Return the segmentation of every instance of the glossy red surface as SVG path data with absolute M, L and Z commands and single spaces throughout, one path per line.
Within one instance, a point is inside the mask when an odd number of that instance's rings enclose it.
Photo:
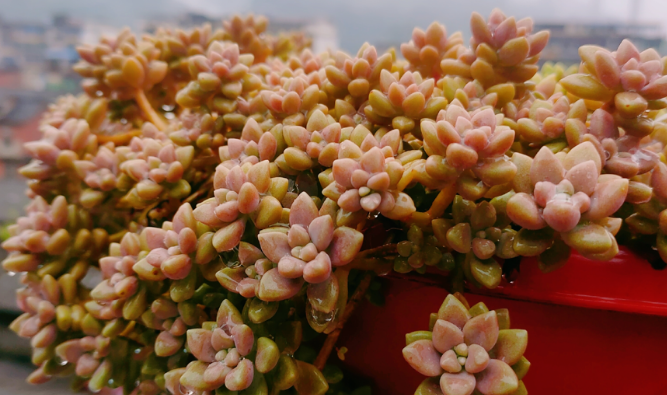
M 511 284 L 504 282 L 496 290 L 476 290 L 472 292 L 488 295 L 496 295 L 514 299 L 553 303 L 565 305 L 656 315 L 667 316 L 667 270 L 654 270 L 649 263 L 621 246 L 618 256 L 611 260 L 603 262 L 586 259 L 575 253 L 564 267 L 550 273 L 540 272 L 535 258 L 525 258 L 521 264 L 521 272 L 517 279 Z
M 540 395 L 616 394 L 667 395 L 667 374 L 665 374 L 667 345 L 667 271 L 654 271 L 647 263 L 623 250 L 620 258 L 607 262 L 595 262 L 576 256 L 563 268 L 549 274 L 540 273 L 535 263 L 528 260 L 523 261 L 519 280 L 495 291 L 497 296 L 465 294 L 471 304 L 482 300 L 492 309 L 509 307 L 512 327 L 527 329 L 529 333 L 529 345 L 525 355 L 533 363 L 525 380 L 529 393 Z M 418 282 L 411 278 L 385 278 L 387 295 L 385 307 L 378 307 L 364 301 L 347 324 L 337 344 L 348 348 L 344 365 L 358 374 L 373 378 L 376 383 L 375 395 L 411 395 L 423 378 L 409 367 L 402 357 L 401 350 L 405 344 L 405 333 L 428 329 L 429 314 L 436 311 L 448 293 L 431 279 L 430 283 Z

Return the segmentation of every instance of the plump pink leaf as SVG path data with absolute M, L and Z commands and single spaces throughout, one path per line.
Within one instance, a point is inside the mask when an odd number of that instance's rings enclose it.
M 423 339 L 414 342 L 405 347 L 402 352 L 405 360 L 418 372 L 426 376 L 433 377 L 440 375 L 442 372 L 440 365 L 440 356 L 435 349 L 432 342 L 430 340 Z
M 475 389 L 476 383 L 476 377 L 466 372 L 462 372 L 457 374 L 445 373 L 441 376 L 440 383 L 440 387 L 444 395 L 471 395 Z
M 290 225 L 298 224 L 308 227 L 312 221 L 319 216 L 318 209 L 312 198 L 307 193 L 303 192 L 294 200 L 290 209 Z
M 477 389 L 485 395 L 498 395 L 511 394 L 518 389 L 518 379 L 515 373 L 509 365 L 497 359 L 491 359 L 487 365 L 486 369 L 476 375 L 477 381 Z
M 335 266 L 342 266 L 351 262 L 360 250 L 363 243 L 363 234 L 354 229 L 347 227 L 340 227 L 335 229 L 329 251 L 329 255 L 331 258 L 331 263 Z
M 499 328 L 496 311 L 489 311 L 489 312 L 473 317 L 467 322 L 463 328 L 464 340 L 467 345 L 476 344 L 482 346 L 486 351 L 491 350 L 495 344 L 498 338 Z
M 439 318 L 433 328 L 432 339 L 434 346 L 440 353 L 444 353 L 459 344 L 463 343 L 464 339 L 463 333 L 458 326 L 448 321 Z
M 291 254 L 291 248 L 289 243 L 287 234 L 280 232 L 268 232 L 264 233 L 260 233 L 258 237 L 262 251 L 270 261 L 277 263 L 283 256 Z
M 212 346 L 211 340 L 213 332 L 205 329 L 189 329 L 187 332 L 187 343 L 189 351 L 199 360 L 205 362 L 214 362 L 216 352 Z
M 291 298 L 298 293 L 304 282 L 302 278 L 298 279 L 288 279 L 280 275 L 277 269 L 271 269 L 265 273 L 260 282 L 259 291 L 257 297 L 262 300 L 268 302 L 275 301 L 279 301 Z

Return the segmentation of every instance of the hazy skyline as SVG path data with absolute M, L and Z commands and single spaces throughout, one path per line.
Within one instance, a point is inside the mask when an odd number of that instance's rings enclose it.
M 656 0 L 471 0 L 464 2 L 452 0 L 339 0 L 335 2 L 319 0 L 164 0 L 159 2 L 146 0 L 116 0 L 112 2 L 85 0 L 0 0 L 0 19 L 29 21 L 38 20 L 46 21 L 54 14 L 62 13 L 78 18 L 118 26 L 127 25 L 136 29 L 142 19 L 175 15 L 179 13 L 190 11 L 217 17 L 236 12 L 246 13 L 251 11 L 273 17 L 299 17 L 304 18 L 325 17 L 337 26 L 341 47 L 349 51 L 354 51 L 365 41 L 376 43 L 387 43 L 407 41 L 413 28 L 417 26 L 424 28 L 434 20 L 446 24 L 449 34 L 461 29 L 467 35 L 470 12 L 477 11 L 486 16 L 495 7 L 500 7 L 504 12 L 519 17 L 531 16 L 538 21 L 561 21 L 582 20 L 594 22 L 610 22 L 629 21 L 634 18 L 640 22 L 660 22 L 667 28 L 667 23 L 660 21 L 658 16 L 667 15 L 667 1 Z

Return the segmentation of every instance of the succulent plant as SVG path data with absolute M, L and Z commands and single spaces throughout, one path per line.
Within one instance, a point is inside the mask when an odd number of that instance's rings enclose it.
M 238 391 L 246 389 L 252 384 L 254 376 L 254 364 L 250 359 L 244 358 L 253 350 L 255 341 L 252 329 L 244 324 L 240 312 L 228 301 L 223 301 L 218 311 L 216 322 L 205 322 L 202 328 L 187 330 L 187 347 L 197 360 L 190 363 L 180 377 L 179 381 L 182 386 L 191 391 L 211 391 L 223 386 L 230 391 Z M 270 348 L 273 352 L 260 353 L 260 358 L 257 362 L 267 369 L 263 369 L 265 374 L 277 364 L 278 356 L 278 349 L 274 342 L 267 338 L 263 338 L 258 343 L 270 342 L 266 348 Z
M 481 108 L 470 113 L 454 101 L 446 111 L 441 111 L 435 122 L 431 120 L 422 120 L 422 132 L 424 136 L 424 149 L 429 155 L 424 168 L 426 173 L 434 179 L 446 182 L 458 181 L 459 185 L 459 194 L 474 201 L 485 193 L 485 189 L 510 182 L 515 176 L 517 171 L 516 167 L 505 154 L 513 144 L 515 132 L 505 125 L 498 125 L 498 118 L 490 108 Z M 469 191 L 470 183 L 476 185 Z M 477 180 L 481 180 L 481 184 L 477 186 Z
M 397 128 L 410 131 L 410 126 L 415 124 L 414 120 L 425 118 L 431 118 L 446 106 L 447 102 L 445 98 L 436 95 L 434 78 L 425 79 L 417 72 L 406 71 L 399 79 L 397 73 L 393 74 L 384 69 L 380 74 L 380 90 L 376 89 L 372 90 L 368 96 L 370 106 L 365 111 L 367 115 L 374 119 L 380 124 L 391 122 Z
M 197 54 L 204 54 L 212 42 L 221 40 L 223 34 L 222 29 L 218 29 L 214 30 L 210 24 L 206 24 L 200 27 L 196 27 L 187 32 L 179 29 L 174 30 L 161 28 L 158 28 L 154 36 L 148 38 L 160 51 L 160 59 L 168 64 L 169 68 L 168 76 L 177 81 L 188 81 L 188 58 Z
M 435 77 L 441 74 L 440 66 L 440 62 L 443 58 L 456 59 L 460 50 L 464 50 L 462 33 L 457 32 L 448 37 L 445 26 L 434 21 L 425 31 L 419 28 L 414 29 L 412 35 L 412 41 L 400 45 L 401 54 L 410 62 L 410 67 L 420 72 L 422 76 Z
M 63 97 L 50 107 L 39 125 L 40 139 L 25 145 L 32 161 L 19 170 L 28 180 L 26 215 L 9 227 L 3 269 L 19 276 L 18 305 L 22 312 L 10 329 L 31 341 L 36 370 L 27 380 L 35 384 L 71 374 L 75 389 L 104 393 L 171 394 L 218 393 L 319 395 L 350 392 L 341 370 L 326 362 L 343 327 L 365 294 L 374 303 L 380 298 L 377 275 L 412 272 L 430 277 L 437 268 L 450 291 L 495 287 L 512 278 L 513 257 L 537 256 L 539 268 L 548 273 L 566 264 L 573 249 L 589 259 L 610 260 L 619 250 L 619 243 L 657 247 L 646 251 L 667 262 L 667 185 L 664 62 L 653 49 L 641 53 L 627 40 L 614 52 L 592 46 L 582 46 L 580 69 L 547 63 L 538 71 L 539 55 L 548 41 L 549 32 L 534 32 L 530 18 L 517 21 L 495 9 L 487 20 L 474 12 L 470 47 L 435 21 L 424 31 L 417 29 L 400 49 L 405 61 L 365 43 L 353 57 L 339 50 L 314 54 L 304 33 L 267 34 L 267 18 L 234 16 L 217 27 L 205 25 L 187 31 L 163 29 L 138 37 L 128 30 L 79 50 L 82 60 L 74 67 L 83 77 L 83 95 Z M 416 394 L 526 394 L 523 378 L 528 368 L 525 331 L 510 329 L 507 310 L 490 311 L 481 303 L 470 308 L 463 297 L 449 295 L 439 313 L 431 316 L 431 331 L 410 333 L 404 355 L 411 365 L 428 377 Z
M 652 120 L 644 114 L 649 109 L 659 109 L 665 107 L 664 98 L 667 94 L 667 79 L 663 75 L 663 64 L 659 54 L 653 49 L 648 49 L 640 53 L 636 47 L 628 40 L 623 40 L 616 51 L 612 52 L 603 48 L 589 45 L 580 47 L 579 51 L 582 61 L 580 72 L 566 77 L 560 81 L 560 85 L 574 95 L 585 99 L 603 102 L 614 117 L 615 122 L 629 134 L 634 136 L 641 137 L 650 134 L 652 127 Z
M 303 193 L 291 204 L 289 219 L 290 226 L 288 232 L 270 229 L 258 235 L 262 250 L 269 260 L 277 263 L 278 273 L 285 278 L 294 279 L 303 278 L 306 282 L 316 284 L 327 280 L 331 274 L 332 268 L 345 265 L 350 262 L 359 251 L 363 241 L 363 234 L 355 230 L 344 226 L 340 227 L 335 227 L 332 216 L 328 214 L 320 214 L 313 200 L 307 194 Z M 259 298 L 262 299 L 262 288 L 266 289 L 260 281 L 260 289 Z
M 209 47 L 205 55 L 196 55 L 189 58 L 189 70 L 193 80 L 176 95 L 176 102 L 180 105 L 187 108 L 195 108 L 201 105 L 206 104 L 220 110 L 223 114 L 233 112 L 236 108 L 235 100 L 242 94 L 259 88 L 261 81 L 255 76 L 247 72 L 253 61 L 253 56 L 247 54 L 241 55 L 237 45 L 215 41 Z
M 599 156 L 593 145 L 589 143 L 584 143 L 562 156 L 562 161 L 546 147 L 542 147 L 534 159 L 515 153 L 512 159 L 522 167 L 530 168 L 528 177 L 514 179 L 515 190 L 520 192 L 511 197 L 507 203 L 507 214 L 513 222 L 523 227 L 522 232 L 539 231 L 547 227 L 559 233 L 566 244 L 588 257 L 606 259 L 614 256 L 619 248 L 613 235 L 620 229 L 621 218 L 610 218 L 623 204 L 628 192 L 629 180 L 613 175 L 601 175 Z M 546 249 L 538 248 L 527 254 L 538 255 Z M 515 252 L 520 241 L 518 236 L 515 240 Z
M 573 118 L 585 122 L 588 114 L 583 100 L 580 100 L 571 105 L 569 99 L 561 93 L 555 93 L 546 100 L 535 99 L 533 100 L 527 100 L 517 109 L 516 118 L 516 130 L 522 140 L 531 144 L 542 144 L 552 142 L 555 140 L 562 139 L 565 133 L 565 128 L 567 120 Z
M 487 21 L 478 13 L 473 13 L 470 23 L 472 34 L 471 49 L 460 54 L 457 60 L 444 59 L 441 65 L 444 74 L 450 74 L 478 80 L 485 86 L 489 86 L 508 81 L 518 83 L 522 83 L 532 78 L 539 68 L 535 65 L 539 54 L 545 47 L 549 38 L 549 31 L 544 31 L 533 33 L 533 22 L 531 18 L 525 18 L 517 21 L 512 17 L 506 17 L 499 9 L 494 9 Z
M 524 386 L 521 380 L 527 372 L 528 361 L 523 356 L 527 347 L 528 339 L 527 331 L 509 328 L 509 315 L 506 309 L 489 311 L 485 304 L 481 302 L 470 308 L 450 293 L 443 303 L 437 314 L 432 314 L 432 326 L 430 332 L 423 331 L 406 334 L 407 345 L 403 350 L 403 356 L 410 366 L 421 374 L 439 380 L 439 388 L 434 386 L 433 393 L 441 393 L 445 395 L 469 395 L 476 391 L 485 395 L 496 394 L 512 394 Z M 431 380 L 426 380 L 422 386 L 431 386 Z
M 365 43 L 359 50 L 355 58 L 351 58 L 347 55 L 339 56 L 335 65 L 326 66 L 325 70 L 326 76 L 330 84 L 337 89 L 349 93 L 354 99 L 367 99 L 371 89 L 376 89 L 380 83 L 383 70 L 390 70 L 392 63 L 392 56 L 388 53 L 379 56 L 375 47 Z
M 237 43 L 244 54 L 251 54 L 255 57 L 257 62 L 264 62 L 271 53 L 271 48 L 267 37 L 262 36 L 268 25 L 268 19 L 263 16 L 259 16 L 255 17 L 252 13 L 244 18 L 238 15 L 233 16 L 230 20 L 223 21 L 223 28 L 224 30 L 223 39 Z

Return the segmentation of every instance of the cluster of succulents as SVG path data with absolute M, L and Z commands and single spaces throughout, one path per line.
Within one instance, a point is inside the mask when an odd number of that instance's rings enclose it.
M 3 269 L 20 275 L 19 306 L 24 313 L 10 327 L 32 341 L 35 372 L 28 381 L 38 383 L 73 374 L 75 387 L 97 391 L 122 387 L 128 393 L 342 394 L 350 390 L 330 354 L 337 335 L 375 274 L 444 272 L 452 291 L 498 287 L 506 276 L 505 265 L 514 258 L 536 256 L 541 269 L 548 272 L 564 265 L 574 251 L 590 259 L 610 260 L 623 244 L 653 247 L 667 263 L 666 69 L 655 50 L 640 52 L 627 40 L 614 52 L 584 45 L 579 69 L 556 64 L 536 65 L 550 33 L 533 31 L 532 19 L 516 20 L 495 9 L 489 18 L 473 13 L 471 46 L 436 22 L 415 32 L 401 48 L 381 54 L 366 42 L 354 56 L 338 51 L 313 54 L 303 33 L 269 36 L 265 17 L 234 17 L 215 29 L 208 24 L 190 31 L 160 29 L 153 35 L 136 36 L 129 31 L 79 49 L 84 95 L 63 97 L 48 109 L 39 127 L 43 138 L 25 145 L 33 160 L 19 171 L 28 179 L 28 214 L 9 227 Z M 510 329 L 506 311 L 467 305 L 451 295 L 432 320 L 432 332 L 411 333 L 404 355 L 413 367 L 430 377 L 421 387 L 424 394 L 523 394 L 525 332 Z

